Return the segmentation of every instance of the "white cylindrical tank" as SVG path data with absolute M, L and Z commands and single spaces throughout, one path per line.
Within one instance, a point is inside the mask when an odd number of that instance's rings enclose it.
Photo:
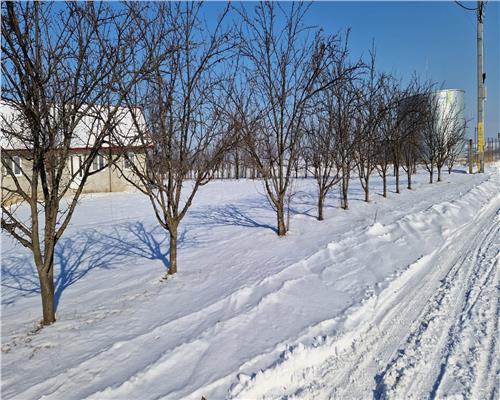
M 463 126 L 464 130 L 463 134 L 465 134 L 465 108 L 464 97 L 465 91 L 458 89 L 445 89 L 434 92 L 431 97 L 436 102 L 436 106 L 434 110 L 437 112 L 437 123 L 443 124 L 444 131 L 449 125 L 450 129 Z

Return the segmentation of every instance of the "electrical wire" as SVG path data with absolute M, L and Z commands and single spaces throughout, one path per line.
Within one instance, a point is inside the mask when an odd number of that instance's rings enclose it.
M 473 8 L 472 8 L 465 6 L 459 2 L 460 1 L 455 0 L 455 3 L 459 5 L 461 7 L 469 11 L 477 11 L 477 7 Z

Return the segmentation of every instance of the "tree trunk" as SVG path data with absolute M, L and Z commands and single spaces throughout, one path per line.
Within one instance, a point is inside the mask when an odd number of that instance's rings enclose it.
M 286 234 L 286 229 L 284 207 L 284 203 L 282 199 L 281 202 L 277 207 L 276 209 L 277 215 L 278 235 L 279 236 L 285 236 Z
M 177 271 L 177 228 L 170 230 L 170 241 L 169 246 L 170 250 L 169 255 L 169 259 L 170 263 L 167 275 L 173 275 L 178 272 Z
M 50 325 L 56 321 L 55 316 L 54 288 L 53 271 L 53 265 L 50 269 L 51 273 L 44 273 L 43 271 L 39 274 L 40 288 L 42 301 L 43 317 L 43 325 Z
M 439 166 L 437 167 L 438 173 L 438 177 L 437 181 L 440 182 L 441 182 L 441 168 L 443 168 Z
M 382 175 L 383 183 L 383 197 L 387 197 L 387 186 L 386 171 L 384 171 Z
M 399 165 L 395 165 L 395 169 L 396 185 L 396 193 L 399 194 L 400 192 L 400 176 Z
M 324 202 L 324 197 L 323 193 L 320 193 L 318 199 L 318 220 L 322 221 L 324 218 L 323 214 Z
M 411 172 L 411 167 L 408 167 L 407 176 L 408 183 L 407 187 L 410 191 L 412 189 Z
M 348 200 L 348 194 L 349 178 L 345 176 L 345 173 L 342 178 L 342 207 L 344 210 L 348 210 L 348 205 L 349 207 Z
M 240 165 L 238 152 L 236 152 L 235 161 L 235 179 L 239 180 L 240 178 Z
M 365 186 L 364 190 L 365 194 L 365 202 L 369 202 L 369 176 L 368 174 L 365 180 Z
M 430 173 L 429 182 L 430 183 L 432 184 L 433 182 L 433 168 L 431 168 L 429 172 Z

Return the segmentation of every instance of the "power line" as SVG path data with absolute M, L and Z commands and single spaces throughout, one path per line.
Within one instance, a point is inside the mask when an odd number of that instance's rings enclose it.
M 459 5 L 461 7 L 469 11 L 477 11 L 478 9 L 477 7 L 473 8 L 472 8 L 465 6 L 459 2 L 460 1 L 455 0 L 455 3 Z

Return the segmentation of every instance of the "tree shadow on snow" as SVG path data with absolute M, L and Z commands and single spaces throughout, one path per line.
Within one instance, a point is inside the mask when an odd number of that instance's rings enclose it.
M 77 282 L 94 269 L 108 269 L 128 261 L 127 258 L 134 257 L 144 258 L 150 260 L 159 260 L 165 268 L 169 269 L 169 261 L 168 234 L 162 227 L 157 225 L 152 229 L 147 230 L 142 222 L 135 222 L 120 225 L 114 228 L 111 234 L 102 233 L 95 230 L 81 232 L 69 238 L 62 238 L 56 246 L 54 263 L 55 271 L 55 305 L 56 311 L 64 290 Z M 12 290 L 12 292 L 2 291 L 2 305 L 10 305 L 22 297 L 33 296 L 40 294 L 40 286 L 35 265 L 30 254 L 16 255 L 2 258 L 2 268 L 1 287 Z M 181 231 L 178 240 L 178 247 L 182 248 L 186 243 L 186 231 Z
M 467 170 L 459 169 L 452 169 L 451 171 L 452 173 L 461 174 L 468 174 L 468 171 Z M 448 175 L 448 171 L 446 168 L 446 174 L 444 175 Z
M 318 194 L 315 192 L 298 191 L 294 196 L 290 210 L 293 215 L 305 215 L 315 219 L 317 219 L 318 207 Z M 329 210 L 341 210 L 341 195 L 338 186 L 335 186 L 331 189 L 330 189 L 325 197 L 324 206 L 324 211 Z M 349 202 L 364 202 L 364 193 L 361 189 L 355 188 L 349 188 Z M 309 207 L 305 210 L 301 210 L 300 207 Z
M 111 234 L 101 235 L 101 245 L 106 248 L 113 254 L 119 257 L 137 257 L 149 260 L 159 260 L 167 270 L 170 266 L 169 259 L 169 235 L 167 231 L 159 225 L 155 225 L 152 229 L 147 229 L 142 222 L 136 221 L 122 224 L 114 228 Z M 177 241 L 177 249 L 185 248 L 188 244 L 192 247 L 195 243 L 194 239 L 187 240 L 187 229 L 179 231 Z
M 251 210 L 260 209 L 272 209 L 261 202 L 255 202 L 253 203 L 246 203 L 245 206 L 241 205 L 232 204 L 220 206 L 214 206 L 208 207 L 200 211 L 193 211 L 192 215 L 195 219 L 197 225 L 226 226 L 236 226 L 252 228 L 259 228 L 268 229 L 276 233 L 277 233 L 277 228 L 265 223 L 261 223 L 251 216 L 247 208 Z
M 99 268 L 110 268 L 113 257 L 109 254 L 104 254 L 96 249 L 98 239 L 92 230 L 91 232 L 80 233 L 76 238 L 62 238 L 56 246 L 54 257 L 55 289 L 54 297 L 56 310 L 64 290 L 87 275 L 91 270 Z M 2 279 L 1 286 L 14 291 L 10 293 L 2 292 L 2 305 L 8 305 L 12 304 L 21 297 L 33 296 L 40 293 L 40 284 L 35 266 L 30 253 L 20 256 L 16 255 L 2 259 Z
M 311 193 L 307 191 L 296 191 L 293 196 L 290 208 L 291 215 L 304 215 L 312 218 L 316 218 L 317 206 L 317 198 L 314 193 Z

